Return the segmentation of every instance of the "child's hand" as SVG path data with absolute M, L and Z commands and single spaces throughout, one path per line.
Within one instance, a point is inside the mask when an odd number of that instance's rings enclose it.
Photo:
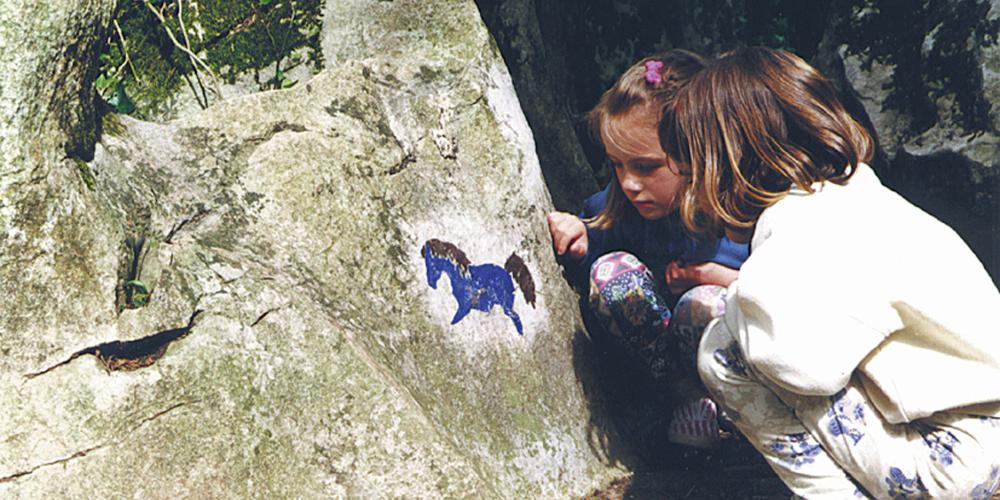
M 683 266 L 677 261 L 673 261 L 666 267 L 665 278 L 668 288 L 672 294 L 679 295 L 698 285 L 716 285 L 727 287 L 738 277 L 738 271 L 714 262 L 704 262 Z
M 553 212 L 548 215 L 547 219 L 555 250 L 558 256 L 568 253 L 573 258 L 582 258 L 587 254 L 588 246 L 588 241 L 586 227 L 582 220 L 576 216 L 565 212 Z

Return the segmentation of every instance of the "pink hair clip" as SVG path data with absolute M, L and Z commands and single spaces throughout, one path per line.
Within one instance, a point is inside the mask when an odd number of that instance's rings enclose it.
M 661 61 L 655 60 L 651 60 L 644 63 L 645 69 L 644 76 L 647 83 L 652 84 L 661 83 L 662 78 L 659 72 L 665 64 Z

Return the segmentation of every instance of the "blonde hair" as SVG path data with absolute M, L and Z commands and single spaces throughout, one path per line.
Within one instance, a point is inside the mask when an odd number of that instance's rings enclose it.
M 751 228 L 762 211 L 784 197 L 793 186 L 811 193 L 815 182 L 847 183 L 859 163 L 870 161 L 874 144 L 868 132 L 846 112 L 830 82 L 817 70 L 792 53 L 765 48 L 744 48 L 725 54 L 696 75 L 678 93 L 673 104 L 663 116 L 659 130 L 661 145 L 666 153 L 690 172 L 691 182 L 680 195 L 681 219 L 691 232 L 720 234 L 724 227 Z
M 617 130 L 618 122 L 630 111 L 644 108 L 652 112 L 651 123 L 654 127 L 660 121 L 664 108 L 671 104 L 678 90 L 684 83 L 705 66 L 704 60 L 696 54 L 683 50 L 671 50 L 644 58 L 633 65 L 622 74 L 614 85 L 603 94 L 598 102 L 586 117 L 592 133 L 598 142 L 604 147 L 603 138 L 607 132 Z M 636 211 L 622 191 L 617 178 L 612 171 L 612 180 L 604 209 L 587 223 L 592 226 L 603 229 L 609 228 L 628 213 Z M 647 81 L 646 75 L 648 71 L 646 63 L 652 61 L 662 62 L 662 67 L 655 71 L 660 81 Z

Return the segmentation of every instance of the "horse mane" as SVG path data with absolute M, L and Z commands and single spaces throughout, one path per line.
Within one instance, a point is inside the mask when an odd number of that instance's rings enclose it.
M 525 298 L 526 302 L 534 308 L 536 299 L 535 286 L 533 279 L 529 270 L 522 259 L 516 253 L 512 253 L 505 263 L 504 268 L 513 278 L 518 284 Z
M 448 242 L 436 239 L 429 239 L 422 249 L 426 258 L 428 252 L 434 256 L 446 258 L 456 263 L 463 273 L 467 273 L 471 262 L 462 250 L 453 244 Z

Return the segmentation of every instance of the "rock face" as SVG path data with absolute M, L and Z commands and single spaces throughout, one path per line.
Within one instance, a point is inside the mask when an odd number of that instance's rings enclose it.
M 939 151 L 953 152 L 985 167 L 996 168 L 1000 163 L 1000 139 L 987 133 L 1000 129 L 1000 112 L 992 103 L 1000 99 L 1000 3 L 977 0 L 956 0 L 919 6 L 897 5 L 891 2 L 863 2 L 834 30 L 838 54 L 843 61 L 845 76 L 879 133 L 880 145 L 890 160 L 900 153 L 921 157 Z M 894 43 L 900 35 L 908 38 Z
M 581 113 L 576 110 L 583 109 L 571 89 L 581 80 L 580 69 L 567 60 L 570 45 L 580 46 L 568 38 L 566 15 L 578 9 L 560 9 L 562 15 L 548 16 L 546 12 L 538 13 L 536 8 L 553 4 L 544 2 L 536 7 L 534 1 L 510 0 L 487 1 L 479 0 L 479 7 L 504 56 L 512 75 L 527 119 L 535 136 L 540 163 L 556 207 L 561 210 L 577 212 L 585 198 L 599 189 L 594 170 L 585 153 L 586 141 L 582 145 L 579 136 L 586 136 L 588 132 Z M 546 21 L 545 28 L 548 39 L 542 38 L 542 21 Z
M 881 156 L 876 165 L 883 180 L 909 198 L 959 231 L 992 273 L 995 281 L 1000 281 L 1000 227 L 995 216 L 1000 210 L 1000 24 L 1000 2 L 993 0 L 955 0 L 914 5 L 896 2 L 864 0 L 837 14 L 825 37 L 820 56 L 854 101 L 858 114 L 869 120 L 877 135 Z
M 7 3 L 0 10 L 0 65 L 12 78 L 3 85 L 0 187 L 0 292 L 5 298 L 0 330 L 0 497 L 564 497 L 582 494 L 623 474 L 604 451 L 599 401 L 582 392 L 587 370 L 578 347 L 582 327 L 575 302 L 551 255 L 544 214 L 551 209 L 530 133 L 499 55 L 472 2 L 346 0 L 327 3 L 323 48 L 329 69 L 289 90 L 267 92 L 234 99 L 174 122 L 158 125 L 110 115 L 97 121 L 91 108 L 89 56 L 109 23 L 114 1 Z

